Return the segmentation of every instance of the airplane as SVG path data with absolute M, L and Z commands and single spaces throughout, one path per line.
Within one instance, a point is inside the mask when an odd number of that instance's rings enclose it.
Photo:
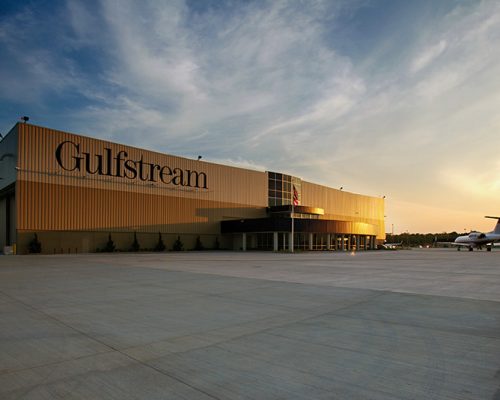
M 495 244 L 495 242 L 500 242 L 500 217 L 489 216 L 485 216 L 485 218 L 497 219 L 496 225 L 493 231 L 485 233 L 479 232 L 471 232 L 470 234 L 457 237 L 451 244 L 457 246 L 457 250 L 460 251 L 461 247 L 468 247 L 468 251 L 473 251 L 474 248 L 480 249 L 484 246 L 486 246 L 487 251 L 491 251 L 492 248 Z
M 385 249 L 396 249 L 402 246 L 402 242 L 398 242 L 400 243 L 385 243 L 381 246 Z

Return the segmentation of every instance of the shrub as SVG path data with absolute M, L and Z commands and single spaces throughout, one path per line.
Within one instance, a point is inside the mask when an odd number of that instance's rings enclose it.
M 114 252 L 115 250 L 115 246 L 113 241 L 111 238 L 111 234 L 109 234 L 108 237 L 108 241 L 105 246 L 102 250 L 104 252 Z
M 174 243 L 173 246 L 173 251 L 182 251 L 183 249 L 183 244 L 181 240 L 179 235 L 177 239 Z
M 134 240 L 132 244 L 131 243 L 130 251 L 136 252 L 139 251 L 140 247 L 139 243 L 138 242 L 136 232 L 134 232 Z
M 199 235 L 196 239 L 194 250 L 199 251 L 204 250 L 203 244 L 202 244 L 200 236 Z
M 158 242 L 155 247 L 154 250 L 155 251 L 160 252 L 165 250 L 166 248 L 166 247 L 162 239 L 161 233 L 159 233 L 159 237 Z
M 29 253 L 41 253 L 41 243 L 38 239 L 36 232 L 34 235 L 34 238 L 30 241 L 29 246 Z

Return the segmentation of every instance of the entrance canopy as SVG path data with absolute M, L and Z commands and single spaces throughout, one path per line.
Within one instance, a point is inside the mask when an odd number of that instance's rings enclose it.
M 317 233 L 350 234 L 377 235 L 376 226 L 367 223 L 350 221 L 329 220 L 321 219 L 314 219 L 294 218 L 294 231 L 297 233 Z M 221 233 L 225 234 L 234 233 L 278 232 L 291 232 L 292 226 L 292 218 L 288 217 L 271 217 L 267 218 L 247 219 L 224 221 L 221 222 Z

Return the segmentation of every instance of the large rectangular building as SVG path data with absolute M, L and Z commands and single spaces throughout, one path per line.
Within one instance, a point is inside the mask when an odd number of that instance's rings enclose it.
M 36 233 L 43 254 L 93 252 L 104 249 L 111 236 L 117 250 L 128 251 L 136 238 L 141 250 L 154 249 L 160 236 L 169 250 L 179 238 L 185 249 L 204 248 L 289 250 L 294 249 L 329 250 L 371 249 L 384 239 L 384 199 L 355 194 L 307 182 L 299 178 L 276 172 L 261 172 L 168 155 L 19 122 L 0 143 L 0 247 L 13 246 L 19 254 L 28 253 Z

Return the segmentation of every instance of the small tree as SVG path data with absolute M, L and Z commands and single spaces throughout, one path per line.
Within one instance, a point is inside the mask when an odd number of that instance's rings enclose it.
M 29 253 L 41 253 L 41 243 L 38 239 L 36 232 L 34 235 L 34 238 L 30 241 L 29 246 Z
M 173 251 L 182 251 L 183 249 L 183 244 L 181 240 L 179 235 L 178 237 L 174 243 L 173 246 Z
M 165 250 L 166 248 L 166 247 L 162 239 L 161 233 L 159 233 L 159 237 L 158 242 L 155 247 L 154 250 L 160 252 Z
M 201 239 L 199 235 L 196 239 L 194 250 L 199 251 L 204 250 L 204 247 L 201 241 Z
M 138 242 L 136 232 L 134 232 L 134 240 L 130 248 L 130 251 L 136 252 L 139 251 L 140 247 L 139 243 Z
M 106 244 L 106 245 L 103 250 L 105 252 L 114 252 L 115 250 L 115 246 L 113 241 L 111 237 L 111 234 L 109 234 L 108 237 L 108 241 Z

